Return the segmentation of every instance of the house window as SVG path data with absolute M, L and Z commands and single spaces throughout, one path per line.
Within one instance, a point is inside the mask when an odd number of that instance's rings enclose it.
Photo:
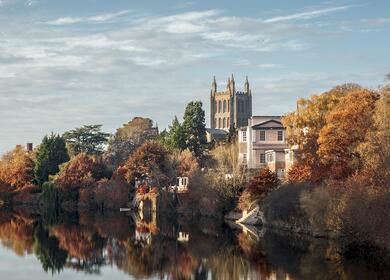
M 278 133 L 277 137 L 278 141 L 283 141 L 283 131 L 279 130 Z
M 266 156 L 267 162 L 274 162 L 274 154 L 272 153 L 268 153 Z
M 260 130 L 260 141 L 265 141 L 266 140 L 265 137 L 265 130 Z
M 247 162 L 247 155 L 245 152 L 243 155 L 243 163 L 246 164 Z
M 242 133 L 242 140 L 243 142 L 247 142 L 247 133 L 248 132 L 244 131 Z
M 260 163 L 265 163 L 266 161 L 265 155 L 266 154 L 262 153 L 260 155 Z

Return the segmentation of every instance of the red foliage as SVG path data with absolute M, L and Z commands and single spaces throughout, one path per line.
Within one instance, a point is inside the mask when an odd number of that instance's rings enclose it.
M 279 184 L 279 180 L 276 174 L 273 172 L 268 168 L 264 168 L 259 171 L 258 175 L 253 178 L 249 183 L 246 189 L 248 191 L 252 198 L 258 199 L 262 199 L 271 191 L 275 189 Z
M 125 165 L 126 173 L 126 178 L 128 182 L 133 183 L 136 178 L 149 178 L 155 180 L 159 185 L 163 186 L 169 183 L 172 170 L 172 165 L 169 159 L 168 154 L 165 148 L 158 142 L 152 141 L 148 141 L 136 150 L 129 158 Z
M 246 189 L 242 194 L 239 200 L 239 208 L 244 209 L 248 208 L 252 202 L 257 201 L 262 201 L 269 193 L 277 188 L 280 182 L 276 174 L 268 168 L 262 168 L 259 172 L 249 183 Z
M 95 180 L 93 175 L 95 168 L 95 163 L 92 158 L 85 154 L 79 154 L 71 159 L 70 161 L 61 166 L 60 171 L 57 176 L 55 180 L 55 185 L 64 190 L 68 190 L 86 187 L 91 187 L 95 185 Z
M 125 206 L 129 199 L 129 189 L 125 181 L 117 180 L 113 180 L 102 179 L 98 183 L 95 189 L 95 200 L 99 208 L 118 210 L 121 207 Z

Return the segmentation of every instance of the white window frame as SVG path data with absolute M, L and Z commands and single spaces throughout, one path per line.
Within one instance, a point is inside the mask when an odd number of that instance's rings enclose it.
M 247 131 L 242 131 L 242 142 L 247 142 Z
M 247 155 L 248 154 L 244 153 L 242 155 L 242 161 L 245 165 L 247 162 Z

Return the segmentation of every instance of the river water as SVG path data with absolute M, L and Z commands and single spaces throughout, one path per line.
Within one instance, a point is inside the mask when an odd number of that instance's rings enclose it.
M 383 279 L 389 279 L 390 274 L 388 270 L 372 261 L 355 256 L 344 258 L 337 253 L 337 246 L 331 241 L 300 236 L 292 236 L 260 229 L 226 225 L 212 220 L 204 219 L 199 220 L 169 217 L 144 217 L 143 220 L 128 213 L 105 213 L 83 212 L 71 214 L 51 213 L 43 217 L 28 209 L 19 209 L 13 212 L 0 211 L 0 279 L 27 279 L 31 280 L 50 279 L 224 279 Z

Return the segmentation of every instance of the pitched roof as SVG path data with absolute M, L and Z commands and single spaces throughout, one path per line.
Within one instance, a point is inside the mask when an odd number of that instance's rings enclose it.
M 273 119 L 271 119 L 257 124 L 251 127 L 254 129 L 269 129 L 280 128 L 284 128 L 281 122 L 277 120 Z

